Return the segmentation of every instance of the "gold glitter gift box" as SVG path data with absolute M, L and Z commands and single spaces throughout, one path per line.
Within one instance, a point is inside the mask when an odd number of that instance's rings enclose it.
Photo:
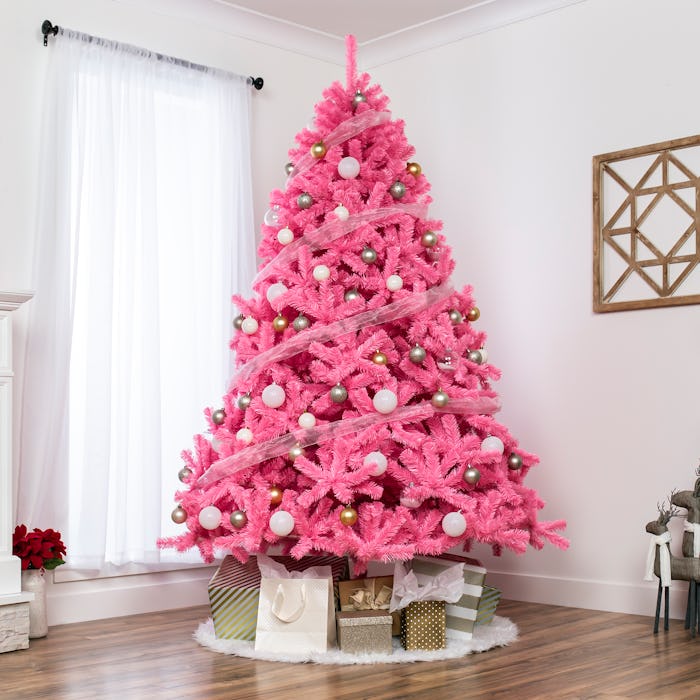
M 231 555 L 227 555 L 208 584 L 209 599 L 216 636 L 222 639 L 239 639 L 253 641 L 256 635 L 259 595 L 261 576 L 256 558 L 252 556 L 244 565 Z M 346 557 L 329 556 L 311 556 L 296 560 L 288 556 L 273 556 L 272 559 L 283 564 L 290 571 L 302 571 L 315 566 L 331 565 L 335 585 L 342 578 L 346 578 L 348 566 Z
M 446 648 L 446 617 L 444 601 L 414 601 L 401 610 L 401 633 L 400 637 L 403 648 L 407 650 L 434 650 Z
M 338 644 L 342 652 L 354 654 L 381 653 L 392 653 L 392 616 L 388 611 L 378 610 L 336 612 Z

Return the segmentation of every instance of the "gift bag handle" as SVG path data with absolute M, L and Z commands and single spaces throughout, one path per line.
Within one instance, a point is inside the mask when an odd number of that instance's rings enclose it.
M 304 611 L 306 600 L 306 589 L 303 582 L 299 588 L 299 601 L 297 606 L 289 612 L 283 612 L 283 608 L 286 601 L 287 593 L 285 591 L 284 584 L 280 583 L 277 588 L 272 604 L 271 611 L 280 621 L 288 623 L 294 622 L 300 618 Z

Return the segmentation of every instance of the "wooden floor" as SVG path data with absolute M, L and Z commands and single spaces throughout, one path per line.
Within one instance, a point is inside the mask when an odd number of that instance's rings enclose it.
M 196 644 L 191 637 L 199 622 L 209 617 L 205 607 L 52 627 L 47 638 L 31 641 L 30 649 L 0 654 L 0 697 L 15 700 L 27 698 L 148 700 L 159 698 L 178 700 L 182 698 L 241 700 L 260 698 L 275 700 L 382 700 L 394 699 L 445 700 L 476 698 L 507 698 L 513 700 L 560 698 L 645 698 L 682 700 L 700 698 L 700 637 L 692 639 L 681 621 L 671 620 L 671 631 L 653 636 L 651 618 L 507 601 L 500 604 L 498 614 L 512 619 L 520 628 L 520 639 L 507 647 L 444 662 L 367 666 L 296 665 L 248 660 L 215 653 Z

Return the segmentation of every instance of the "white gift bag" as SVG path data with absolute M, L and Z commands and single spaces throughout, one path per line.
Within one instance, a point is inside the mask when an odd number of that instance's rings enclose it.
M 255 646 L 256 650 L 290 653 L 325 652 L 335 644 L 335 615 L 331 567 L 314 567 L 301 572 L 288 572 L 284 566 L 266 557 L 258 556 L 258 562 L 262 576 L 261 580 Z

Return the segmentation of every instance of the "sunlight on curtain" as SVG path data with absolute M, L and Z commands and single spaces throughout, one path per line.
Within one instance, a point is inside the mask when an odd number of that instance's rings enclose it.
M 243 77 L 187 65 L 138 49 L 65 31 L 53 42 L 44 148 L 42 200 L 38 226 L 35 313 L 29 333 L 20 463 L 18 516 L 21 523 L 63 529 L 71 567 L 101 568 L 106 564 L 200 559 L 157 550 L 155 540 L 178 529 L 170 520 L 182 449 L 190 446 L 192 434 L 205 430 L 203 407 L 220 403 L 232 365 L 228 348 L 233 312 L 230 294 L 250 289 L 255 263 L 249 147 L 249 87 Z

